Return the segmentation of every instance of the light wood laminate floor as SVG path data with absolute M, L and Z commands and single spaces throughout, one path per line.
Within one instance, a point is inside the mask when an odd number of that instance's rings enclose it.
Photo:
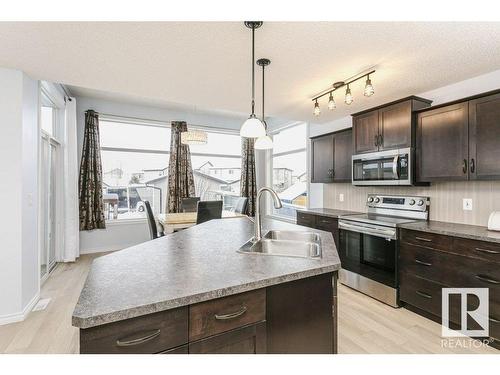
M 402 308 L 395 309 L 339 284 L 339 352 L 343 354 L 368 353 L 491 353 L 500 354 L 500 352 L 492 348 L 444 348 L 441 344 L 441 326 L 438 324 Z M 79 353 L 78 330 L 71 326 L 71 315 L 83 285 L 92 260 L 103 254 L 83 255 L 76 263 L 59 264 L 42 287 L 41 298 L 52 298 L 46 310 L 33 312 L 22 322 L 0 326 L 0 353 Z

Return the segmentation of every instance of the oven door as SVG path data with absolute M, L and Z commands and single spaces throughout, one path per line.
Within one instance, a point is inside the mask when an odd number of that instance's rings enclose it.
M 377 227 L 367 224 L 361 224 L 349 222 L 339 222 L 340 235 L 339 240 L 339 254 L 343 269 L 350 271 L 396 289 L 396 231 L 394 228 L 380 229 L 374 229 Z

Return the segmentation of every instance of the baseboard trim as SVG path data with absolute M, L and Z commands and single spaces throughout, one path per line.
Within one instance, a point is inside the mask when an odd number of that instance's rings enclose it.
M 1 316 L 0 317 L 0 325 L 3 325 L 17 322 L 24 321 L 32 310 L 40 298 L 40 293 L 38 292 L 30 301 L 24 308 L 21 312 L 18 313 Z
M 97 253 L 101 253 L 112 252 L 124 249 L 128 247 L 135 246 L 135 243 L 134 245 L 126 246 L 110 247 L 102 248 L 86 249 L 80 250 L 80 255 L 91 254 Z

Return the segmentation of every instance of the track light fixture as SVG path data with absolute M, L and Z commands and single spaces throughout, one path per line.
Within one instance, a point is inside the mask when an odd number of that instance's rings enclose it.
M 311 99 L 313 100 L 314 106 L 313 113 L 315 116 L 319 116 L 321 112 L 318 100 L 324 96 L 329 95 L 328 106 L 328 110 L 334 110 L 336 107 L 336 103 L 332 94 L 337 90 L 345 86 L 346 86 L 345 98 L 344 99 L 345 104 L 349 105 L 353 103 L 354 99 L 351 91 L 350 84 L 359 80 L 366 77 L 366 80 L 364 92 L 364 96 L 370 97 L 374 94 L 374 90 L 370 76 L 375 73 L 375 70 L 372 70 L 366 73 L 360 74 L 351 79 L 344 81 L 335 82 L 329 89 L 323 91 Z

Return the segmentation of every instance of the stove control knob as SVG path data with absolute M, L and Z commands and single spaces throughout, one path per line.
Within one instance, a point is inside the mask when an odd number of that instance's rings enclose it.
M 374 200 L 374 198 L 372 197 L 368 197 L 368 203 L 372 203 Z
M 414 205 L 416 203 L 414 199 L 410 199 L 409 201 L 409 205 Z
M 421 198 L 420 201 L 419 199 L 417 203 L 418 205 L 419 206 L 425 205 L 424 204 L 424 202 Z
M 379 203 L 380 202 L 380 198 L 378 197 L 377 196 L 374 200 L 375 203 Z

